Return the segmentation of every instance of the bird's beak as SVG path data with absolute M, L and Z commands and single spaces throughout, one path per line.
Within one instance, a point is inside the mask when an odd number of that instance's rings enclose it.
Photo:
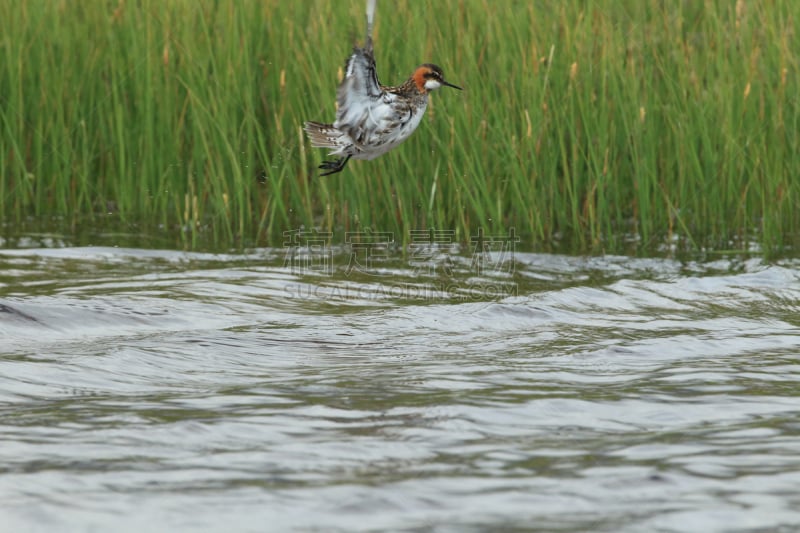
M 442 85 L 443 85 L 460 90 L 464 90 L 462 88 L 456 85 L 450 83 L 442 79 L 441 81 Z

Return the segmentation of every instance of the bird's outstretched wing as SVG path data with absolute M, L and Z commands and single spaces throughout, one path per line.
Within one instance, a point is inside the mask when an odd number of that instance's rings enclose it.
M 346 64 L 344 78 L 338 90 L 337 100 L 341 107 L 342 100 L 350 97 L 355 98 L 379 98 L 382 91 L 377 77 L 372 39 L 368 38 L 364 48 L 355 47 Z
M 364 48 L 355 47 L 346 64 L 345 76 L 337 91 L 337 101 L 338 107 L 336 119 L 336 127 L 342 127 L 346 130 L 357 124 L 364 125 L 364 119 L 377 123 L 382 117 L 371 116 L 375 106 L 385 95 L 378 80 L 371 38 L 368 38 Z

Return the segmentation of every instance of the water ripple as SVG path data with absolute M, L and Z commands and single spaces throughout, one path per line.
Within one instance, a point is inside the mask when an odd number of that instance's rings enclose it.
M 474 530 L 501 529 L 679 531 L 790 529 L 799 523 L 800 448 L 797 393 L 800 370 L 800 273 L 798 262 L 720 261 L 706 263 L 615 257 L 594 258 L 517 254 L 513 275 L 476 276 L 465 262 L 455 264 L 453 290 L 427 291 L 443 281 L 399 264 L 386 266 L 382 277 L 294 273 L 272 249 L 231 256 L 152 251 L 77 248 L 73 249 L 0 251 L 0 438 L 0 495 L 7 507 L 6 526 L 11 530 L 166 529 L 309 530 Z M 514 292 L 475 293 L 475 289 L 514 286 Z

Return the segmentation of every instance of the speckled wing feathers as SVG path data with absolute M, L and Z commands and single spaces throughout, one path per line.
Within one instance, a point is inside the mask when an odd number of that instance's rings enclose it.
M 394 100 L 394 95 L 388 94 L 384 92 L 378 80 L 372 46 L 372 42 L 370 38 L 363 48 L 356 47 L 346 63 L 345 76 L 337 91 L 337 102 L 338 106 L 336 120 L 333 125 L 349 136 L 356 145 L 364 144 L 368 141 L 362 137 L 367 133 L 381 127 L 388 117 L 384 116 L 390 111 L 392 107 L 385 106 Z

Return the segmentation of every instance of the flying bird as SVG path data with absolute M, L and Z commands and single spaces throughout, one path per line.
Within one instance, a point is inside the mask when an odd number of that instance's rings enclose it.
M 368 14 L 368 30 L 364 48 L 355 47 L 346 62 L 344 78 L 337 91 L 338 108 L 335 121 L 331 124 L 309 121 L 303 125 L 313 147 L 331 149 L 329 155 L 339 157 L 324 162 L 318 167 L 326 171 L 320 175 L 325 176 L 341 172 L 350 159 L 371 160 L 393 149 L 409 137 L 419 125 L 427 107 L 429 94 L 442 86 L 462 90 L 462 88 L 446 81 L 442 69 L 436 65 L 428 63 L 418 66 L 408 80 L 399 86 L 384 86 L 378 80 L 371 36 L 371 21 Z

